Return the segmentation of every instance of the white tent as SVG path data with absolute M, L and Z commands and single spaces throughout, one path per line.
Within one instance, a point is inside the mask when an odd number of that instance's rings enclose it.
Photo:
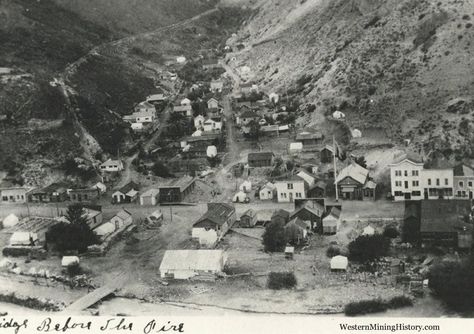
M 112 222 L 108 222 L 101 225 L 94 230 L 98 236 L 104 236 L 108 234 L 113 233 L 115 230 L 115 224 L 111 223 Z
M 105 193 L 107 191 L 107 187 L 104 183 L 100 182 L 96 183 L 93 187 L 93 188 L 98 189 L 101 193 Z
M 250 192 L 252 188 L 252 183 L 248 180 L 244 181 L 239 187 L 239 190 L 243 192 Z
M 13 214 L 9 214 L 3 221 L 3 227 L 6 228 L 12 227 L 19 223 L 19 219 L 16 215 L 12 213 Z
M 181 100 L 180 104 L 183 106 L 187 105 L 191 105 L 191 101 L 187 98 L 185 98 Z
M 131 123 L 131 126 L 132 130 L 138 131 L 143 130 L 144 126 L 143 123 Z
M 362 235 L 374 235 L 375 233 L 375 229 L 369 225 L 367 226 L 363 229 L 363 231 Z
M 335 256 L 331 259 L 330 264 L 331 270 L 341 270 L 346 271 L 348 266 L 348 261 L 347 257 L 340 255 L 336 255 L 338 256 Z
M 355 129 L 351 131 L 353 139 L 354 138 L 361 138 L 362 136 L 362 132 L 360 130 L 356 129 Z
M 212 158 L 216 156 L 217 154 L 217 150 L 216 146 L 211 145 L 213 146 L 208 146 L 207 149 L 206 153 L 209 158 Z
M 10 245 L 13 246 L 30 246 L 33 244 L 31 243 L 36 244 L 38 241 L 38 237 L 36 233 L 26 232 L 14 232 L 10 238 Z
M 340 111 L 336 111 L 332 114 L 333 118 L 337 119 L 341 119 L 345 118 L 345 114 Z
M 63 256 L 62 260 L 61 261 L 61 265 L 64 267 L 71 266 L 69 265 L 79 264 L 79 258 L 76 256 Z
M 273 92 L 274 93 L 270 93 L 269 96 L 270 103 L 271 102 L 278 103 L 279 99 L 279 95 L 278 94 Z
M 180 64 L 182 64 L 186 62 L 186 58 L 183 56 L 179 56 L 176 58 L 176 62 Z
M 238 193 L 234 195 L 233 200 L 233 202 L 245 202 L 245 200 L 247 197 L 246 193 L 242 192 L 244 191 L 239 191 Z

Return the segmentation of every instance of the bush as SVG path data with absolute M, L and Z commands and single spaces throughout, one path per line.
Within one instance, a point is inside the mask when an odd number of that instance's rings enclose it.
M 401 295 L 403 296 L 397 296 L 387 301 L 381 299 L 367 300 L 363 300 L 358 302 L 354 302 L 350 303 L 345 306 L 344 311 L 345 315 L 351 316 L 367 314 L 371 313 L 384 312 L 388 309 L 395 309 L 410 306 L 414 306 L 412 301 L 409 297 Z
M 286 240 L 284 226 L 282 223 L 276 222 L 272 222 L 266 226 L 265 231 L 262 237 L 264 239 L 262 240 L 264 247 L 265 252 L 280 252 L 284 251 L 285 246 L 287 242 Z
M 428 274 L 429 282 L 429 286 L 438 298 L 444 301 L 450 308 L 460 311 L 474 309 L 474 268 L 472 262 L 442 262 L 431 267 Z
M 387 238 L 394 239 L 398 237 L 399 236 L 399 232 L 398 232 L 397 228 L 396 228 L 392 226 L 388 226 L 384 229 L 383 236 Z
M 393 309 L 401 308 L 411 306 L 413 306 L 413 302 L 409 297 L 405 296 L 401 295 L 403 296 L 398 296 L 394 297 L 387 302 L 387 304 L 388 308 Z
M 349 259 L 354 261 L 363 262 L 372 261 L 380 257 L 387 255 L 389 247 L 389 240 L 383 236 L 378 234 L 373 235 L 362 235 L 360 236 L 349 244 Z
M 330 245 L 327 250 L 326 253 L 327 257 L 331 258 L 335 256 L 340 255 L 340 248 L 336 245 Z
M 268 284 L 268 288 L 275 290 L 287 289 L 291 289 L 297 285 L 297 281 L 295 276 L 293 272 L 271 272 L 269 276 L 267 286 Z
M 380 299 L 373 300 L 363 300 L 358 302 L 354 302 L 350 303 L 345 306 L 344 311 L 345 315 L 349 316 L 353 316 L 367 314 L 372 313 L 383 312 L 387 310 L 387 303 Z
M 75 263 L 68 265 L 66 269 L 67 273 L 69 277 L 74 277 L 81 274 L 82 273 L 82 269 L 79 263 Z

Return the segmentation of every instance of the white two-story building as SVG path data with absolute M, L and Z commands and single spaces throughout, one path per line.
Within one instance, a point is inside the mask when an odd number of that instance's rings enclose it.
M 389 165 L 390 169 L 391 187 L 391 193 L 395 201 L 410 200 L 433 199 L 438 199 L 442 198 L 447 199 L 453 198 L 453 181 L 454 175 L 452 169 L 424 169 L 424 163 L 408 159 L 405 159 L 399 162 Z
M 277 202 L 294 202 L 295 199 L 306 199 L 306 188 L 305 181 L 299 178 L 295 178 L 295 179 L 280 181 L 275 182 L 275 186 L 277 194 Z

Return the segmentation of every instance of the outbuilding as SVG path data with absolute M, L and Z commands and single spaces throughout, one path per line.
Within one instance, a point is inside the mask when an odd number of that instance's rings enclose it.
M 222 250 L 201 250 L 167 250 L 165 253 L 159 268 L 161 278 L 166 279 L 189 279 L 202 277 L 203 279 L 208 278 L 215 278 L 218 274 L 223 272 L 227 258 L 226 253 Z
M 38 235 L 36 233 L 28 232 L 14 232 L 10 238 L 10 243 L 9 241 L 10 246 L 36 246 L 39 241 Z
M 330 264 L 331 271 L 347 271 L 348 265 L 348 258 L 344 256 L 340 255 L 336 255 L 338 256 L 335 256 L 331 259 Z
M 67 267 L 73 265 L 78 265 L 80 261 L 78 257 L 76 256 L 63 256 L 61 261 L 61 265 L 64 267 Z
M 153 206 L 157 205 L 159 198 L 159 189 L 155 189 L 153 188 L 146 191 L 142 194 L 140 196 L 140 205 L 145 206 Z
M 245 211 L 240 218 L 240 227 L 254 227 L 257 221 L 257 215 L 255 211 L 256 210 L 250 209 L 246 211 Z

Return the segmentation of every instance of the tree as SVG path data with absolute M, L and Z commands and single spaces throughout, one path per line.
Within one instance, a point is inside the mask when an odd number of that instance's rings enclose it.
M 265 231 L 263 235 L 263 240 L 264 250 L 267 252 L 283 252 L 287 242 L 286 239 L 284 225 L 280 222 L 272 222 L 267 225 Z
M 248 137 L 253 139 L 257 140 L 259 139 L 260 131 L 260 126 L 258 122 L 254 120 L 248 123 L 249 129 Z
M 93 232 L 87 223 L 87 219 L 85 216 L 85 209 L 79 204 L 74 204 L 69 206 L 66 215 L 67 222 L 62 222 L 50 227 L 46 234 L 46 239 L 48 243 L 54 244 L 57 250 L 61 252 L 72 251 L 77 251 L 81 253 L 87 251 L 87 247 L 91 245 L 100 243 L 100 240 L 94 231 Z
M 373 235 L 362 235 L 357 238 L 349 244 L 349 259 L 360 262 L 365 262 L 372 261 L 380 257 L 387 255 L 389 248 L 389 240 L 383 236 L 379 234 Z
M 359 165 L 364 168 L 367 168 L 367 164 L 366 160 L 364 156 L 360 156 L 355 158 L 355 162 Z
M 167 178 L 173 176 L 170 172 L 167 166 L 165 165 L 160 161 L 156 161 L 152 168 L 152 172 L 157 176 Z
M 474 309 L 474 268 L 471 257 L 471 261 L 459 262 L 442 262 L 431 267 L 428 274 L 429 282 L 429 286 L 438 298 L 442 300 L 451 308 L 458 311 L 465 311 Z
M 397 228 L 393 226 L 388 226 L 384 229 L 383 236 L 390 239 L 394 239 L 398 237 L 400 234 Z

